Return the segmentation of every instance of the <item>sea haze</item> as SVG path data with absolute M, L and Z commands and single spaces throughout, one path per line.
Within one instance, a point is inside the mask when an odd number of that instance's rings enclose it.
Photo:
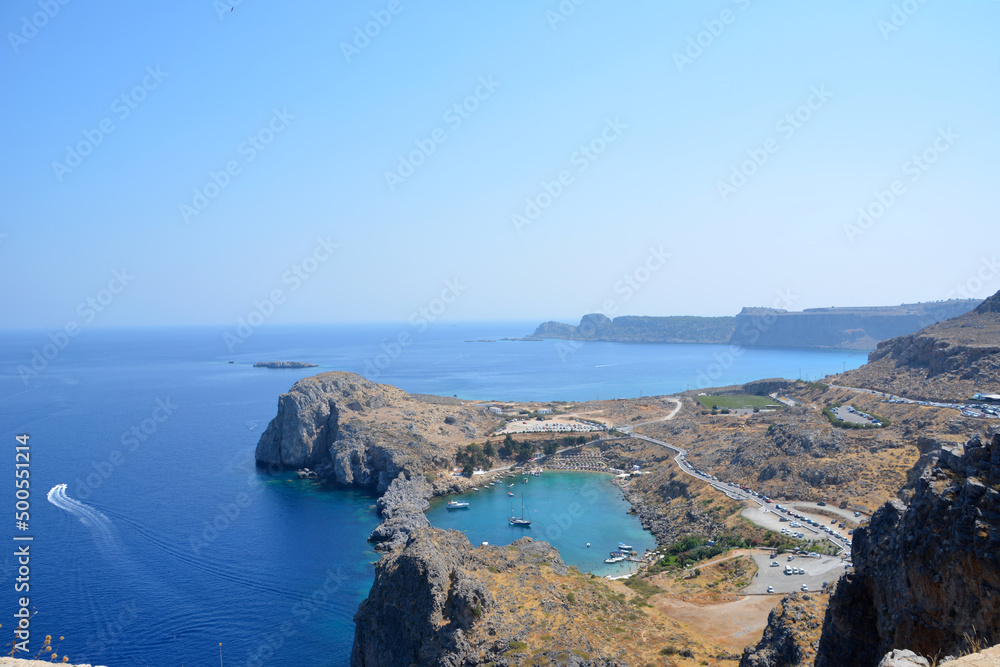
M 295 327 L 264 326 L 244 339 L 232 328 L 88 329 L 76 336 L 37 373 L 21 373 L 49 340 L 48 330 L 0 333 L 0 397 L 4 436 L 31 435 L 31 590 L 33 646 L 46 634 L 66 637 L 60 651 L 76 661 L 122 665 L 214 664 L 221 641 L 225 664 L 345 664 L 353 637 L 353 614 L 370 587 L 377 556 L 365 539 L 377 522 L 371 495 L 358 491 L 321 489 L 306 482 L 259 474 L 252 460 L 257 439 L 275 413 L 278 397 L 298 379 L 328 370 L 368 371 L 368 378 L 411 391 L 472 399 L 579 400 L 671 393 L 694 386 L 719 363 L 718 385 L 776 376 L 814 377 L 863 364 L 862 352 L 746 349 L 726 363 L 728 346 L 544 342 L 464 342 L 518 336 L 533 329 L 533 322 L 417 327 L 408 324 Z M 546 474 L 524 486 L 535 537 L 551 539 L 569 562 L 591 570 L 620 539 L 642 547 L 652 545 L 606 477 Z M 452 517 L 436 503 L 429 513 L 436 524 L 464 529 L 474 541 L 505 542 L 520 536 L 505 524 L 510 504 L 504 491 L 492 488 L 493 507 L 482 491 L 475 511 Z M 585 482 L 597 490 L 589 516 L 557 531 L 566 503 L 559 499 Z M 253 361 L 312 361 L 318 368 L 279 370 L 252 368 Z M 11 554 L 2 563 L 10 581 L 17 565 Z M 6 478 L 13 480 L 13 455 L 4 460 Z M 13 488 L 4 501 L 13 516 Z

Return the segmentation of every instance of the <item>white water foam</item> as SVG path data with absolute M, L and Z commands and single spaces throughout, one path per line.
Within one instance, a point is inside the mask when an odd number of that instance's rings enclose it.
M 48 493 L 46 498 L 54 505 L 75 516 L 85 525 L 93 529 L 96 535 L 106 542 L 112 542 L 112 525 L 110 521 L 105 515 L 93 508 L 77 500 L 70 498 L 66 493 L 67 485 L 64 483 L 55 485 Z

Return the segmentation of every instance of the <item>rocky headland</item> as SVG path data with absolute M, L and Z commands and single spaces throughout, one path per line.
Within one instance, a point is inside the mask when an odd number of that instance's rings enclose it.
M 471 481 L 449 475 L 458 448 L 499 423 L 480 407 L 452 400 L 407 393 L 393 386 L 373 383 L 354 373 L 328 372 L 296 382 L 288 393 L 280 395 L 277 413 L 259 439 L 255 455 L 258 465 L 275 473 L 307 467 L 317 472 L 321 482 L 366 489 L 380 496 L 377 506 L 383 522 L 370 536 L 380 550 L 403 542 L 413 529 L 428 525 L 423 512 L 431 495 L 464 489 Z
M 549 321 L 538 326 L 535 331 L 522 340 L 557 339 L 644 343 L 682 343 L 727 344 L 745 346 L 872 349 L 881 341 L 915 332 L 923 327 L 967 313 L 981 302 L 970 299 L 954 299 L 948 301 L 879 307 L 833 307 L 791 311 L 775 308 L 745 308 L 735 316 L 704 317 L 696 316 L 622 316 L 612 319 L 600 313 L 586 314 L 577 325 Z

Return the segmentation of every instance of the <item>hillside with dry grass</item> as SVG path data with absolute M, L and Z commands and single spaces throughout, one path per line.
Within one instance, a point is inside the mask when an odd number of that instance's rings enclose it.
M 699 469 L 752 488 L 777 499 L 818 500 L 873 510 L 894 496 L 913 476 L 923 455 L 948 443 L 958 443 L 985 427 L 983 420 L 965 417 L 956 410 L 911 404 L 890 404 L 883 397 L 812 383 L 791 383 L 784 394 L 796 404 L 776 411 L 745 414 L 711 414 L 687 397 L 685 407 L 673 420 L 642 426 L 637 431 L 689 450 L 688 459 Z M 835 427 L 823 413 L 823 408 L 838 403 L 857 406 L 860 410 L 882 415 L 891 421 L 888 427 L 876 429 L 848 429 Z

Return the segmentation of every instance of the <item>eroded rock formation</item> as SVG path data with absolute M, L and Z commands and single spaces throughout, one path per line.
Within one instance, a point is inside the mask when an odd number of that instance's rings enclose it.
M 958 655 L 974 641 L 990 646 L 1000 640 L 1000 433 L 987 439 L 973 438 L 962 449 L 943 448 L 937 462 L 918 480 L 909 506 L 895 499 L 876 512 L 869 525 L 856 531 L 853 546 L 855 572 L 842 577 L 827 609 L 816 665 L 820 667 L 873 667 L 891 649 L 908 649 L 925 656 Z

